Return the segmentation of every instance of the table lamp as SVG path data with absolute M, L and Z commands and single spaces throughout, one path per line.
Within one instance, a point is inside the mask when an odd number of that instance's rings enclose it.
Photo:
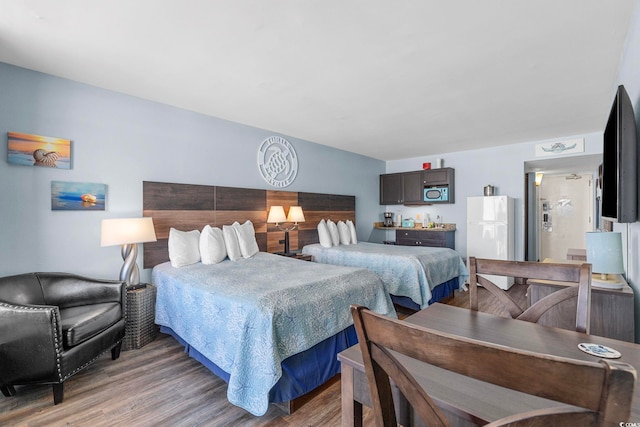
M 623 287 L 624 283 L 618 280 L 617 275 L 624 273 L 621 234 L 620 232 L 586 232 L 586 246 L 587 262 L 592 264 L 592 286 L 606 288 L 619 289 Z
M 301 206 L 291 206 L 288 213 L 288 216 L 285 217 L 283 206 L 271 206 L 267 220 L 268 223 L 274 223 L 278 229 L 285 232 L 284 247 L 284 255 L 288 256 L 293 255 L 290 251 L 289 231 L 291 231 L 298 227 L 298 222 L 304 222 L 305 220 Z M 286 222 L 293 222 L 294 224 L 290 227 L 284 227 L 278 224 Z
M 156 242 L 156 237 L 152 218 L 148 217 L 143 218 L 113 219 L 108 219 L 102 220 L 101 235 L 101 246 L 106 246 L 121 245 L 121 250 L 122 256 L 125 261 L 120 272 L 119 280 L 125 282 L 127 286 L 127 290 L 137 289 L 147 287 L 139 282 L 139 270 L 136 261 L 138 250 L 138 243 L 151 242 Z

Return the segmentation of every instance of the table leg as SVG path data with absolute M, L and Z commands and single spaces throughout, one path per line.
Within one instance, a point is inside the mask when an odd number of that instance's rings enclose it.
M 342 421 L 342 427 L 362 427 L 363 423 L 362 410 L 362 404 L 354 400 L 354 368 L 343 363 L 341 369 L 341 385 Z
M 363 405 L 359 402 L 354 400 L 352 401 L 353 405 L 353 423 L 354 427 L 362 427 L 363 425 Z

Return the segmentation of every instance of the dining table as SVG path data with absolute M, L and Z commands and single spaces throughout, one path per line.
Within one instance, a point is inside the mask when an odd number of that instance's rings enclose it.
M 436 303 L 409 316 L 404 321 L 446 333 L 523 350 L 586 361 L 597 361 L 601 359 L 584 352 L 577 346 L 582 343 L 592 343 L 609 347 L 621 353 L 619 361 L 628 363 L 640 373 L 640 345 L 633 343 L 517 320 L 440 303 Z M 415 377 L 420 385 L 426 389 L 454 426 L 465 426 L 482 425 L 515 413 L 554 406 L 565 406 L 563 404 L 483 382 L 400 355 L 399 360 Z M 371 407 L 369 390 L 359 345 L 355 345 L 338 354 L 341 363 L 342 425 L 360 427 L 363 423 L 363 405 Z M 421 425 L 408 403 L 394 386 L 394 397 L 399 424 L 407 426 Z M 630 418 L 619 422 L 640 424 L 640 388 L 636 382 L 633 398 Z M 461 353 L 458 357 L 470 357 Z

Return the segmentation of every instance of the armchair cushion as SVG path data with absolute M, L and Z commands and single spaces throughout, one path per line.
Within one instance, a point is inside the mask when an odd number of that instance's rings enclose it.
M 60 309 L 60 315 L 63 338 L 63 344 L 65 348 L 71 348 L 97 335 L 116 323 L 123 317 L 122 308 L 119 303 L 102 303 Z

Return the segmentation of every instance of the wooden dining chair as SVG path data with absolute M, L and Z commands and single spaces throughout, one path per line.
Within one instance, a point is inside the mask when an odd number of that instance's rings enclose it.
M 470 272 L 469 287 L 470 310 L 478 311 L 478 285 L 491 292 L 514 319 L 536 322 L 548 311 L 562 302 L 571 299 L 576 299 L 576 320 L 575 331 L 589 333 L 590 329 L 591 295 L 591 264 L 571 264 L 510 261 L 469 257 L 469 268 Z M 493 283 L 486 275 L 489 275 L 548 280 L 566 283 L 567 287 L 544 297 L 529 307 L 522 307 L 504 290 Z
M 352 305 L 351 310 L 364 363 L 376 427 L 398 426 L 390 378 L 425 424 L 431 426 L 449 426 L 449 421 L 428 393 L 395 355 L 399 353 L 428 364 L 485 382 L 573 406 L 556 405 L 552 407 L 511 415 L 491 423 L 492 426 L 513 426 L 588 425 L 593 426 L 616 425 L 629 419 L 636 376 L 635 368 L 625 363 L 603 359 L 599 362 L 584 361 L 525 351 L 448 334 L 377 314 L 362 306 Z

